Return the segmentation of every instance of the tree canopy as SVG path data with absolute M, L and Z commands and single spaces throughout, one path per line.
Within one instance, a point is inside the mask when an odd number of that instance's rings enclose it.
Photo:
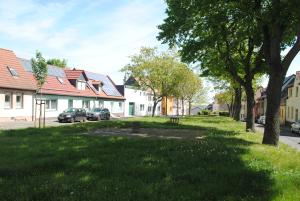
M 47 76 L 47 72 L 48 72 L 46 60 L 43 57 L 41 53 L 42 52 L 37 51 L 36 53 L 36 57 L 31 59 L 32 64 L 32 68 L 34 76 L 37 82 L 38 91 L 40 91 L 42 87 L 46 80 Z
M 47 62 L 47 64 L 52 65 L 59 67 L 64 68 L 67 66 L 67 60 L 65 59 L 51 58 L 53 59 L 48 59 Z

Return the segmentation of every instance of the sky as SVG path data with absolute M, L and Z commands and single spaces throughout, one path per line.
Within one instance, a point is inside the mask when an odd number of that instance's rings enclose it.
M 157 27 L 166 17 L 165 11 L 166 5 L 164 0 L 95 0 L 91 1 L 77 0 L 62 1 L 58 0 L 47 1 L 41 0 L 0 0 L 0 47 L 13 50 L 18 57 L 30 59 L 34 56 L 36 50 L 40 50 L 45 58 L 63 58 L 67 59 L 69 67 L 87 70 L 108 75 L 113 79 L 116 84 L 122 84 L 124 75 L 119 70 L 131 61 L 129 56 L 138 53 L 141 46 L 157 47 L 163 50 L 168 48 L 155 39 L 159 31 Z M 300 69 L 300 55 L 298 54 L 291 65 L 287 75 L 291 75 Z M 262 85 L 267 86 L 267 79 Z
M 166 16 L 165 11 L 166 6 L 164 0 L 98 0 L 88 1 L 82 0 L 60 1 L 9 0 L 9 1 L 0 0 L 0 47 L 13 50 L 19 57 L 30 59 L 34 56 L 36 50 L 40 50 L 45 58 L 63 58 L 67 59 L 69 67 L 88 70 L 104 74 L 111 76 L 115 83 L 122 84 L 124 75 L 120 73 L 120 69 L 130 62 L 129 56 L 138 53 L 141 46 L 157 47 L 161 49 L 162 45 L 155 39 L 159 32 L 157 27 L 163 20 Z

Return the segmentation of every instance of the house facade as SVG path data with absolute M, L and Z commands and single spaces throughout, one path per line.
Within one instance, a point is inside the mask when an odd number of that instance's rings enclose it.
M 32 120 L 33 110 L 33 95 L 34 97 L 36 87 L 35 87 L 33 78 L 30 73 L 26 72 L 14 53 L 10 50 L 2 49 L 0 47 L 0 121 L 17 120 Z
M 135 79 L 131 77 L 123 84 L 125 85 L 119 85 L 117 86 L 120 93 L 126 98 L 124 106 L 124 114 L 126 117 L 139 116 L 150 116 L 152 115 L 153 105 L 153 95 L 150 90 L 145 90 L 139 89 L 137 81 Z M 156 107 L 155 114 L 157 116 L 161 115 L 161 102 L 159 102 Z
M 65 110 L 71 107 L 80 108 L 84 108 L 88 110 L 98 107 L 108 108 L 113 116 L 124 116 L 124 103 L 125 99 L 118 91 L 115 85 L 109 76 L 75 69 L 64 69 L 51 65 L 47 65 L 48 73 L 46 81 L 39 93 L 36 93 L 36 83 L 32 71 L 31 61 L 25 59 L 17 58 L 13 52 L 8 50 L 0 49 L 0 117 L 0 121 L 15 120 L 19 119 L 26 120 L 34 120 L 34 116 L 40 112 L 40 108 L 35 104 L 42 99 L 44 102 L 44 108 L 43 112 L 46 118 L 56 117 Z
M 288 86 L 287 92 L 286 107 L 285 112 L 286 116 L 286 120 L 287 124 L 290 124 L 299 120 L 300 101 L 300 71 L 297 71 L 295 77 L 294 82 Z

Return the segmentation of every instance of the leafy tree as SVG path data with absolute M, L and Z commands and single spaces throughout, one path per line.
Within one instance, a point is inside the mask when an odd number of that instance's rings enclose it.
M 283 81 L 289 68 L 291 63 L 300 50 L 300 4 L 298 0 L 290 0 L 286 1 L 274 0 L 270 1 L 264 0 L 250 2 L 253 13 L 246 9 L 241 9 L 242 11 L 246 11 L 249 16 L 253 17 L 258 25 L 261 34 L 263 38 L 263 50 L 264 56 L 268 65 L 268 69 L 269 81 L 267 89 L 267 100 L 266 123 L 264 132 L 263 143 L 278 146 L 280 130 L 279 114 L 280 108 L 281 90 L 283 83 Z M 284 56 L 282 52 L 286 50 L 288 50 Z
M 229 112 L 230 112 L 232 108 L 233 100 L 234 95 L 232 90 L 225 90 L 227 91 L 223 91 L 216 94 L 214 98 L 215 98 L 216 101 L 217 99 L 218 104 L 225 104 L 227 107 Z
M 161 101 L 163 97 L 167 97 L 172 95 L 174 91 L 174 86 L 176 82 L 175 75 L 175 66 L 181 64 L 174 56 L 169 53 L 164 53 L 158 54 L 155 48 L 150 48 L 142 47 L 139 54 L 131 56 L 131 63 L 124 67 L 121 71 L 126 73 L 127 77 L 130 76 L 136 79 L 138 83 L 138 87 L 143 90 L 151 90 L 153 97 L 153 105 L 152 116 L 154 116 L 157 104 Z
M 47 68 L 47 64 L 45 59 L 43 57 L 41 53 L 42 52 L 37 51 L 36 53 L 36 57 L 31 59 L 32 65 L 33 74 L 37 82 L 37 91 L 40 92 L 41 92 L 41 89 L 45 82 L 47 77 L 47 72 L 48 72 Z
M 64 68 L 67 66 L 67 60 L 65 59 L 51 58 L 53 59 L 48 59 L 47 62 L 47 64 L 52 65 L 59 67 Z
M 243 87 L 247 95 L 247 120 L 246 129 L 254 131 L 254 121 L 253 108 L 255 104 L 254 99 L 254 91 L 252 87 L 252 81 L 255 75 L 264 71 L 264 63 L 260 37 L 256 37 L 255 27 L 250 23 L 252 19 L 243 13 L 237 11 L 234 2 L 220 1 L 210 1 L 206 0 L 200 1 L 189 1 L 167 0 L 168 7 L 167 12 L 168 16 L 165 20 L 163 24 L 158 27 L 162 30 L 158 38 L 173 45 L 177 45 L 180 47 L 182 56 L 184 61 L 195 62 L 201 61 L 201 69 L 208 70 L 219 68 L 221 70 L 212 70 L 215 72 L 220 71 L 226 72 L 225 75 Z M 242 20 L 234 20 L 237 18 Z

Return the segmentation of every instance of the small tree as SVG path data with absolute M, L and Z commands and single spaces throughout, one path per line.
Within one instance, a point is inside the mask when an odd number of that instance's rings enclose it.
M 151 90 L 153 97 L 153 101 L 152 116 L 154 116 L 157 104 L 162 101 L 162 97 L 167 97 L 173 95 L 174 84 L 175 86 L 177 81 L 175 75 L 176 71 L 175 70 L 177 65 L 182 65 L 173 54 L 169 53 L 164 53 L 158 54 L 155 48 L 150 48 L 142 47 L 139 54 L 131 56 L 131 63 L 124 67 L 121 71 L 126 73 L 127 77 L 130 76 L 136 79 L 138 83 L 138 87 L 143 90 Z
M 44 84 L 46 80 L 47 76 L 47 64 L 45 60 L 42 56 L 41 52 L 37 51 L 36 54 L 36 58 L 32 58 L 31 60 L 32 64 L 32 68 L 34 76 L 37 82 L 37 93 L 40 93 L 40 109 L 39 124 L 39 128 L 41 125 L 42 107 L 42 87 Z

